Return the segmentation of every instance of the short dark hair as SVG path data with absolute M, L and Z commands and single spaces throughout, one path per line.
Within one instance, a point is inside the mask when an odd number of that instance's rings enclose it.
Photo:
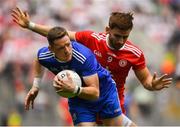
M 47 38 L 47 39 L 49 43 L 49 45 L 53 45 L 55 40 L 58 39 L 59 39 L 65 36 L 66 35 L 68 35 L 68 33 L 65 28 L 61 27 L 53 27 L 53 29 L 52 27 L 48 33 Z
M 120 29 L 121 30 L 128 30 L 133 28 L 133 24 L 132 20 L 134 19 L 133 17 L 133 13 L 131 12 L 126 13 L 116 12 L 112 12 L 110 17 L 109 20 L 109 26 L 111 29 L 116 28 Z

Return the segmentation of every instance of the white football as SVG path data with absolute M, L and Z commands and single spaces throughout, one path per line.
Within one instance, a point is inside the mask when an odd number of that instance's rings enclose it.
M 60 72 L 57 74 L 57 76 L 59 79 L 68 80 L 67 75 L 67 71 L 69 73 L 72 78 L 73 83 L 78 86 L 81 87 L 82 86 L 82 82 L 80 77 L 75 71 L 69 70 L 64 70 Z M 64 97 L 69 98 L 76 96 L 77 95 L 71 92 L 66 92 L 60 91 L 62 92 L 57 92 L 60 96 Z

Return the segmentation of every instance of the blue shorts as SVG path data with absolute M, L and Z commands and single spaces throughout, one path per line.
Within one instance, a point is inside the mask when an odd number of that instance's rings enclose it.
M 76 125 L 79 123 L 84 122 L 96 122 L 96 118 L 97 114 L 99 115 L 100 119 L 114 118 L 115 117 L 121 115 L 122 111 L 121 110 L 118 96 L 116 88 L 113 88 L 116 90 L 112 90 L 114 91 L 108 93 L 105 97 L 98 99 L 99 100 L 94 103 L 90 104 L 83 103 L 79 103 L 69 104 L 70 109 L 69 109 L 75 126 Z

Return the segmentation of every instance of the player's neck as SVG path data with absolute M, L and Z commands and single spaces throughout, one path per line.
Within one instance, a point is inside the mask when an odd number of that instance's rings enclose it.
M 55 58 L 58 62 L 63 63 L 67 63 L 67 61 L 63 61 L 58 58 L 55 56 Z

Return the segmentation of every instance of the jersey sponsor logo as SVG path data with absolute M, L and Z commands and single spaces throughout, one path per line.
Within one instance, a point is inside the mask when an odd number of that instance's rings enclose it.
M 100 51 L 94 50 L 94 54 L 100 57 L 102 57 L 102 55 Z
M 119 63 L 120 68 L 121 67 L 125 67 L 127 64 L 127 60 L 120 60 Z

